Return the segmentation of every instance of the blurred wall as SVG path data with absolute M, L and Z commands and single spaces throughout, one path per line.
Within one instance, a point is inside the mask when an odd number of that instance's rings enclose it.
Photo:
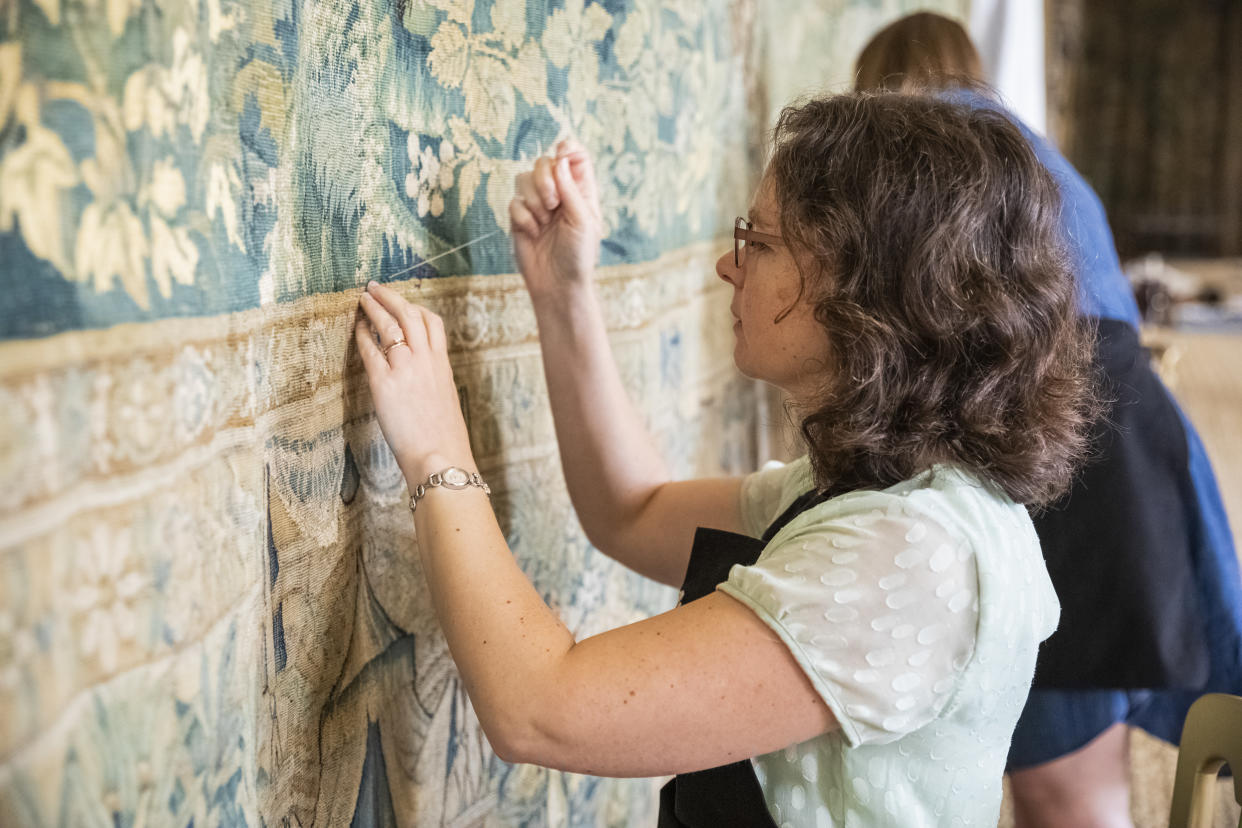
M 1049 0 L 1049 105 L 1054 137 L 1100 195 L 1107 209 L 1122 257 L 1153 251 L 1196 256 L 1242 256 L 1242 4 L 1232 0 Z
M 1045 12 L 1043 0 L 971 0 L 968 30 L 980 53 L 986 76 L 1003 97 L 1009 109 L 1034 130 L 1041 133 L 1045 132 L 1047 120 L 1045 70 Z

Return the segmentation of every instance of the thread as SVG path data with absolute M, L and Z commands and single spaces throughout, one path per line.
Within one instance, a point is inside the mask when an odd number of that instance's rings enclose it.
M 504 232 L 503 227 L 478 237 L 473 238 L 455 247 L 424 260 L 417 264 L 388 275 L 386 279 L 390 281 L 396 278 L 412 272 L 439 259 L 459 251 L 473 244 L 495 236 Z M 557 163 L 566 158 L 584 160 L 588 157 L 583 150 L 576 150 L 570 152 L 556 155 L 553 159 L 553 163 Z
M 391 280 L 403 275 L 414 271 L 439 259 L 459 251 L 473 244 L 495 236 L 504 232 L 503 229 L 497 229 L 481 236 L 476 237 L 448 250 L 426 259 L 412 266 L 388 275 L 386 280 Z

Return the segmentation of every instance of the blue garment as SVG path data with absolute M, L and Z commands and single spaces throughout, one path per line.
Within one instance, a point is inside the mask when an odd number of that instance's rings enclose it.
M 1073 266 L 1078 278 L 1080 310 L 1084 315 L 1126 321 L 1138 329 L 1140 322 L 1139 310 L 1127 278 L 1123 273 L 1105 210 L 1096 193 L 1071 164 L 1043 137 L 1033 131 L 994 100 L 976 91 L 959 89 L 944 94 L 946 99 L 978 109 L 987 109 L 998 112 L 1009 118 L 1028 140 L 1040 161 L 1053 175 L 1061 189 L 1062 207 L 1062 227 Z
M 1211 667 L 1206 685 L 1196 690 L 1157 689 L 1140 704 L 1131 704 L 1133 694 L 1122 692 L 1125 688 L 1114 691 L 1063 691 L 1056 704 L 1072 703 L 1076 694 L 1084 715 L 1071 717 L 1082 725 L 1066 744 L 1083 745 L 1115 721 L 1127 721 L 1160 738 L 1177 744 L 1189 705 L 1204 692 L 1242 693 L 1242 581 L 1232 535 L 1211 465 L 1197 431 L 1179 408 L 1188 456 L 1187 492 L 1182 493 L 1193 521 L 1187 526 L 1195 581 Z M 1032 131 L 995 101 L 973 90 L 954 90 L 943 94 L 947 99 L 976 108 L 984 108 L 1005 114 L 1018 126 L 1061 187 L 1063 229 L 1079 283 L 1080 304 L 1083 315 L 1119 320 L 1138 329 L 1140 316 L 1128 282 L 1122 271 L 1104 209 L 1097 195 L 1072 166 L 1047 140 Z M 1029 714 L 1033 723 L 1051 696 L 1033 693 Z M 1010 755 L 1014 767 L 1032 763 L 1036 751 L 1033 747 L 1028 757 Z M 1114 693 L 1111 700 L 1100 694 Z
M 1062 228 L 1075 272 L 1078 277 L 1080 310 L 1084 315 L 1125 321 L 1137 328 L 1140 323 L 1139 310 L 1127 277 L 1123 273 L 1103 204 L 1094 191 L 1065 158 L 1049 142 L 1018 121 L 1013 119 L 1033 147 L 1038 158 L 1053 175 L 1061 188 L 1062 208 Z
M 1133 723 L 1150 709 L 1156 697 L 1156 690 L 1072 690 L 1032 689 L 1013 735 L 1005 772 L 1018 771 L 1043 764 L 1081 749 L 1112 725 L 1119 722 Z
M 1194 535 L 1192 549 L 1196 551 L 1195 574 L 1207 636 L 1211 665 L 1208 681 L 1200 691 L 1160 691 L 1152 703 L 1144 708 L 1132 719 L 1132 723 L 1167 741 L 1178 743 L 1189 706 L 1203 693 L 1220 692 L 1242 695 L 1242 583 L 1232 535 L 1220 496 L 1215 475 L 1200 439 L 1186 415 L 1179 408 L 1188 444 L 1190 476 L 1194 491 L 1187 494 L 1197 502 L 1199 521 L 1190 529 Z

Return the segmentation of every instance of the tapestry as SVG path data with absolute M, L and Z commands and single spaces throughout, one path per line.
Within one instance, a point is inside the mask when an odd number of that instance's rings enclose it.
M 565 493 L 543 379 L 534 317 L 512 257 L 506 214 L 514 176 L 566 135 L 580 138 L 595 156 L 606 223 L 598 285 L 616 358 L 627 386 L 677 476 L 748 472 L 760 462 L 761 393 L 731 366 L 730 289 L 713 275 L 735 215 L 746 212 L 774 91 L 767 72 L 780 29 L 826 32 L 864 7 L 867 27 L 853 27 L 853 50 L 909 2 L 757 3 L 752 0 L 0 0 L 0 826 L 505 826 L 654 825 L 658 780 L 603 779 L 499 761 L 475 720 L 424 591 L 404 482 L 378 430 L 351 336 L 359 288 L 374 277 L 444 316 L 475 454 L 513 552 L 535 586 L 579 639 L 672 608 L 677 594 L 615 564 L 587 544 Z M 819 61 L 824 42 L 799 41 Z

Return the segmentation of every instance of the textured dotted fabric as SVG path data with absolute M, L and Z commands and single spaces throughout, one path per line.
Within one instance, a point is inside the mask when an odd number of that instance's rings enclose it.
M 786 644 L 840 724 L 841 729 L 752 760 L 772 816 L 780 826 L 996 825 L 1001 796 L 1001 778 L 1012 732 L 1029 691 L 1038 644 L 1053 632 L 1060 611 L 1027 513 L 997 489 L 960 470 L 941 465 L 884 491 L 856 492 L 834 498 L 798 516 L 776 535 L 753 566 L 735 566 L 719 589 L 750 607 Z M 748 532 L 757 537 L 799 495 L 812 487 L 809 462 L 804 458 L 786 466 L 772 465 L 744 480 L 741 509 Z

